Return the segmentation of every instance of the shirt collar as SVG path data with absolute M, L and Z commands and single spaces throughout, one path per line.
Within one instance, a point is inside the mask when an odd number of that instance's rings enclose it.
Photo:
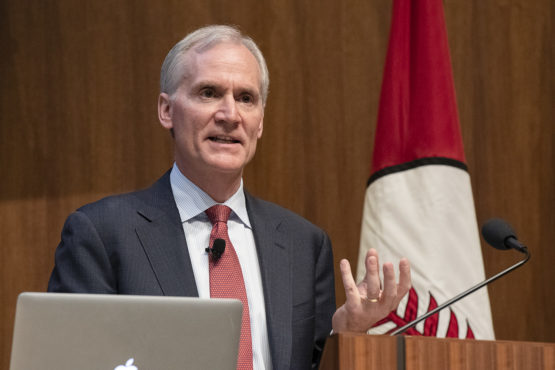
M 170 175 L 170 181 L 174 198 L 179 212 L 182 223 L 190 220 L 202 214 L 204 217 L 204 212 L 213 205 L 219 204 L 201 189 L 182 174 L 175 162 Z M 243 182 L 241 178 L 240 186 L 237 191 L 227 200 L 223 204 L 231 208 L 232 212 L 230 218 L 234 218 L 234 215 L 250 229 L 251 226 L 246 207 L 245 195 L 243 189 Z

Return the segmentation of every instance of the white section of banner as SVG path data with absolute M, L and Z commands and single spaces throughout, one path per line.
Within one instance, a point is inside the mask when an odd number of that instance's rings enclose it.
M 364 207 L 357 273 L 357 282 L 363 278 L 364 270 L 363 261 L 367 251 L 371 246 L 378 251 L 381 263 L 391 261 L 397 266 L 401 257 L 407 257 L 411 263 L 412 283 L 418 297 L 418 316 L 427 313 L 431 293 L 436 300 L 438 305 L 485 279 L 481 250 L 469 175 L 466 171 L 448 165 L 426 165 L 412 169 L 384 176 L 373 182 L 367 189 Z M 487 288 L 483 288 L 450 307 L 457 318 L 459 339 L 466 337 L 468 321 L 476 339 L 494 339 L 494 334 Z M 450 318 L 449 308 L 439 312 L 437 337 L 445 337 Z M 396 326 L 390 322 L 373 329 L 371 333 L 383 333 Z M 397 312 L 400 317 L 404 317 L 408 296 L 402 300 Z M 419 323 L 415 328 L 423 333 L 424 323 Z

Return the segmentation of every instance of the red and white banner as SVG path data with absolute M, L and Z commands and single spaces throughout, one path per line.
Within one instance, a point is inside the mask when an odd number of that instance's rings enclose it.
M 398 309 L 372 329 L 372 333 L 386 333 L 400 327 L 481 281 L 485 278 L 469 174 L 466 165 L 459 124 L 442 4 L 441 0 L 394 0 L 389 44 L 382 86 L 371 173 L 365 197 L 358 265 L 358 281 L 364 274 L 364 257 L 370 246 L 378 250 L 381 261 L 397 262 L 404 256 L 411 262 L 413 287 Z M 489 298 L 485 287 L 408 330 L 407 334 L 446 337 L 494 339 Z

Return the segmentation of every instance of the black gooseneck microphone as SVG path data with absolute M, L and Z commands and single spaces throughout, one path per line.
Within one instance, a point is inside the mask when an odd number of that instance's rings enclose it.
M 435 313 L 453 304 L 463 298 L 521 266 L 529 260 L 531 256 L 526 246 L 519 242 L 514 231 L 507 222 L 498 218 L 487 220 L 482 229 L 482 234 L 487 243 L 496 248 L 501 250 L 514 249 L 526 255 L 525 258 L 512 266 L 467 290 L 463 292 L 432 310 L 401 327 L 392 332 L 391 335 L 396 335 L 401 334 Z
M 210 254 L 208 255 L 211 255 L 214 262 L 217 262 L 225 251 L 226 243 L 224 239 L 222 239 L 218 238 L 214 240 L 212 247 L 208 247 L 204 250 Z
M 498 218 L 494 218 L 487 221 L 482 228 L 482 234 L 487 243 L 496 248 L 502 250 L 515 249 L 523 253 L 528 254 L 526 246 L 519 242 L 515 233 L 509 224 L 503 220 Z

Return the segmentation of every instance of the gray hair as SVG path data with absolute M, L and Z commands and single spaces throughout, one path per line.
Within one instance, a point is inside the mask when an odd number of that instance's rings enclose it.
M 160 91 L 172 95 L 175 93 L 184 74 L 181 69 L 187 69 L 184 64 L 183 57 L 188 51 L 192 49 L 198 52 L 207 50 L 219 43 L 226 42 L 241 44 L 247 48 L 253 55 L 257 61 L 260 71 L 260 87 L 262 104 L 265 105 L 269 87 L 269 75 L 266 63 L 262 53 L 254 41 L 249 37 L 241 33 L 236 27 L 224 25 L 211 25 L 199 29 L 189 34 L 175 45 L 168 53 L 162 65 L 160 80 Z

